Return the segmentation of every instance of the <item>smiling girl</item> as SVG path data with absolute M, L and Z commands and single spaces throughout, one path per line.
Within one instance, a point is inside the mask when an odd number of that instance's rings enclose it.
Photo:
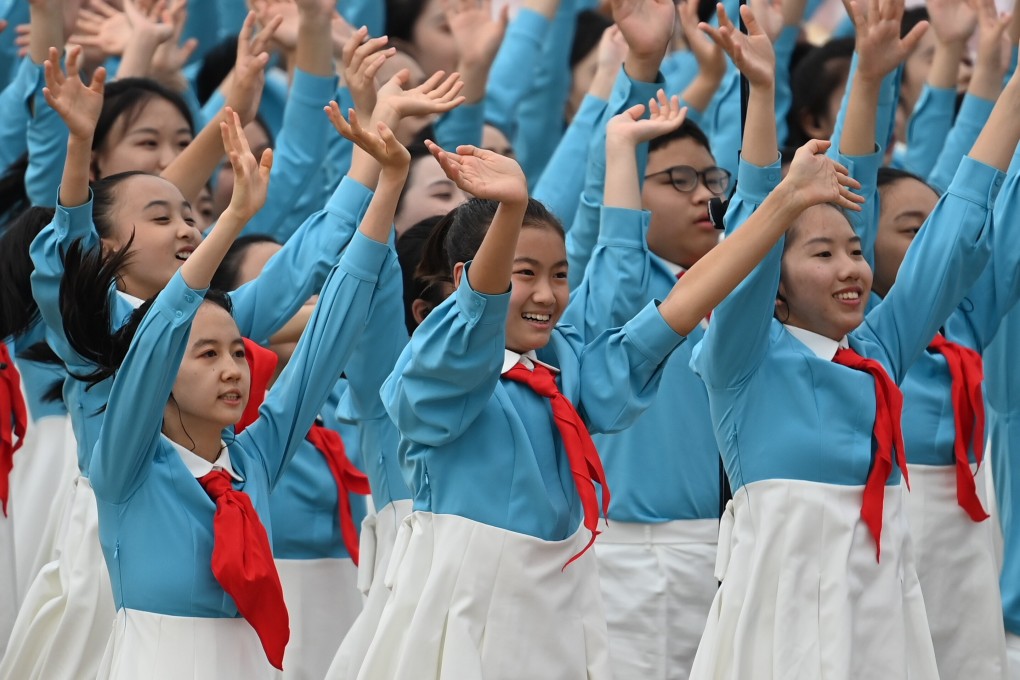
M 587 549 L 595 539 L 599 509 L 593 482 L 604 484 L 601 466 L 588 432 L 624 429 L 641 412 L 657 389 L 663 362 L 712 307 L 727 294 L 779 237 L 788 221 L 814 203 L 835 201 L 851 209 L 847 179 L 836 165 L 819 155 L 824 143 L 802 150 L 785 190 L 758 214 L 745 238 L 731 239 L 704 257 L 661 303 L 650 303 L 623 327 L 606 332 L 586 346 L 573 328 L 557 325 L 568 303 L 566 252 L 561 226 L 539 203 L 529 200 L 524 175 L 513 160 L 465 145 L 455 154 L 431 147 L 449 177 L 474 198 L 453 212 L 445 243 L 456 292 L 431 312 L 416 330 L 381 392 L 387 412 L 401 433 L 400 461 L 412 490 L 414 511 L 402 524 L 387 576 L 392 592 L 358 678 L 601 678 L 610 675 L 605 625 L 595 564 Z M 678 126 L 683 116 L 675 98 L 666 105 L 651 101 L 652 120 L 635 122 L 635 135 L 646 139 Z M 623 170 L 639 202 L 635 155 Z M 619 217 L 640 224 L 640 210 Z
M 696 679 L 759 677 L 766 668 L 770 677 L 895 678 L 939 678 L 908 532 L 900 477 L 905 465 L 900 419 L 902 397 L 897 386 L 983 270 L 994 230 L 990 212 L 1017 140 L 1006 123 L 1016 104 L 1001 102 L 901 266 L 897 282 L 883 302 L 865 315 L 873 279 L 858 232 L 869 227 L 852 215 L 828 206 L 813 207 L 792 223 L 786 238 L 717 310 L 692 365 L 707 385 L 716 435 L 734 492 L 720 531 L 717 576 L 722 580 L 690 677 Z M 771 88 L 753 78 L 738 188 L 726 218 L 727 229 L 738 235 L 744 219 L 773 188 L 779 174 Z M 899 37 L 900 2 L 871 3 L 867 26 L 859 19 L 856 24 L 897 54 L 910 47 Z M 743 49 L 746 39 L 728 24 L 718 30 Z M 874 129 L 867 150 L 874 151 Z

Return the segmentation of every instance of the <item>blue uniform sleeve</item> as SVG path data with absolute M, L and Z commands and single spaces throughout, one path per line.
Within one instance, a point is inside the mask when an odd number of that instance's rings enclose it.
M 203 301 L 205 292 L 189 289 L 179 271 L 158 295 L 137 329 L 124 360 L 115 376 L 100 432 L 89 466 L 89 478 L 98 498 L 110 503 L 121 503 L 129 499 L 142 483 L 150 470 L 161 432 L 164 411 L 185 351 L 195 313 Z
M 460 284 L 454 294 L 431 312 L 411 337 L 391 374 L 384 383 L 381 394 L 387 413 L 404 437 L 427 446 L 438 447 L 456 440 L 476 419 L 492 396 L 500 376 L 505 349 L 505 326 L 510 294 L 485 295 L 472 290 L 469 280 L 469 268 L 466 268 Z
M 699 72 L 699 67 L 693 52 L 686 50 L 679 50 L 666 55 L 660 68 L 665 80 L 665 91 L 667 95 L 680 94 L 692 82 Z
M 621 68 L 608 104 L 602 116 L 594 126 L 588 148 L 588 159 L 583 190 L 573 223 L 567 234 L 566 243 L 569 266 L 570 288 L 576 287 L 582 279 L 589 259 L 598 237 L 599 209 L 603 203 L 606 166 L 606 125 L 612 117 L 639 103 L 646 104 L 662 86 L 663 80 L 660 75 L 653 84 L 632 80 L 626 73 L 625 69 Z M 638 146 L 638 177 L 642 183 L 647 162 L 648 144 Z
M 997 170 L 967 157 L 963 162 L 947 193 L 942 197 L 909 249 L 898 273 L 896 283 L 882 302 L 867 315 L 863 324 L 853 335 L 869 344 L 867 355 L 882 360 L 893 379 L 899 384 L 919 354 L 923 351 L 981 274 L 989 257 L 992 226 L 992 207 L 1005 175 Z
M 724 77 L 716 96 L 705 117 L 705 126 L 717 164 L 729 171 L 735 177 L 739 167 L 739 152 L 742 142 L 741 99 L 741 77 L 737 68 L 730 68 Z
M 880 213 L 880 205 L 877 187 L 878 171 L 883 163 L 883 152 L 879 150 L 865 156 L 847 156 L 838 152 L 829 154 L 847 169 L 851 177 L 859 181 L 862 187 L 854 192 L 866 198 L 861 211 L 844 211 L 855 232 L 860 237 L 864 258 L 873 270 L 875 266 L 875 243 L 878 233 Z
M 576 27 L 576 13 L 575 0 L 560 0 L 560 4 L 547 38 L 531 83 L 518 109 L 516 133 L 511 140 L 518 160 L 528 179 L 529 188 L 533 188 L 545 167 L 563 132 L 563 111 L 569 91 L 570 78 L 569 55 Z
M 337 266 L 332 270 L 293 355 L 260 409 L 258 419 L 238 436 L 248 450 L 257 451 L 264 463 L 271 486 L 275 485 L 290 458 L 304 439 L 337 382 L 355 344 L 365 326 L 380 272 L 388 252 L 388 246 L 357 233 Z
M 407 342 L 408 336 L 404 319 L 403 292 L 401 270 L 395 253 L 391 248 L 383 268 L 374 302 L 360 340 L 355 346 L 345 369 L 348 387 L 347 396 L 343 403 L 348 409 L 343 416 L 345 420 L 359 421 L 387 417 L 380 396 L 380 389 L 392 370 Z
M 485 121 L 500 129 L 512 141 L 516 135 L 518 106 L 533 83 L 533 79 L 551 24 L 550 19 L 532 10 L 523 7 L 510 24 L 491 68 L 486 89 L 485 104 Z
M 601 209 L 601 225 L 598 241 L 581 285 L 572 292 L 570 302 L 562 318 L 562 323 L 569 324 L 580 330 L 586 343 L 605 330 L 622 326 L 635 316 L 647 302 L 656 296 L 650 289 L 653 273 L 652 255 L 647 247 L 646 234 L 651 215 L 648 211 L 608 207 Z
M 21 157 L 28 149 L 26 135 L 29 119 L 28 102 L 32 96 L 34 86 L 42 67 L 36 66 L 30 59 L 26 58 L 19 63 L 14 79 L 0 92 L 0 120 L 4 121 L 0 128 L 0 173 Z
M 230 293 L 233 302 L 235 319 L 243 335 L 261 344 L 289 321 L 297 311 L 313 294 L 317 293 L 351 238 L 372 197 L 372 192 L 354 180 L 345 177 L 325 208 L 308 219 L 277 253 L 271 257 L 259 277 Z
M 300 224 L 301 216 L 294 215 L 294 208 L 300 196 L 312 186 L 312 181 L 326 157 L 328 136 L 333 129 L 323 110 L 336 91 L 336 78 L 315 76 L 296 69 L 284 116 L 283 128 L 276 142 L 266 204 L 245 227 L 244 234 L 267 234 L 282 243 L 287 241 L 295 227 Z
M 337 9 L 348 23 L 354 27 L 367 26 L 369 36 L 381 36 L 385 30 L 385 3 L 378 0 L 337 0 Z
M 32 102 L 32 110 L 27 129 L 27 141 L 29 152 L 29 162 L 25 177 L 25 187 L 28 198 L 32 205 L 52 205 L 60 183 L 67 151 L 68 129 L 56 111 L 47 104 L 42 94 L 42 89 L 45 84 L 42 66 L 37 68 L 37 72 L 33 90 L 29 95 Z
M 574 218 L 583 188 L 588 144 L 595 126 L 606 110 L 607 102 L 592 95 L 586 95 L 534 189 L 532 196 L 541 202 L 569 229 Z
M 991 114 L 996 102 L 966 94 L 955 123 L 947 137 L 940 137 L 941 151 L 928 179 L 929 184 L 940 193 L 944 192 L 952 180 L 964 156 L 970 151 Z
M 31 243 L 30 254 L 34 268 L 31 277 L 32 294 L 40 311 L 40 315 L 48 330 L 47 339 L 55 353 L 72 369 L 87 366 L 70 347 L 65 337 L 59 299 L 60 286 L 64 275 L 63 255 L 72 242 L 81 239 L 83 249 L 99 247 L 99 239 L 92 222 L 92 202 L 90 194 L 90 200 L 83 205 L 69 208 L 57 204 L 53 221 L 42 230 Z
M 711 389 L 723 389 L 739 385 L 753 373 L 763 360 L 768 348 L 770 330 L 780 278 L 780 267 L 785 240 L 784 236 L 760 263 L 713 312 L 712 319 L 701 344 L 695 348 L 691 364 L 693 369 Z M 758 167 L 741 160 L 736 191 L 725 216 L 726 232 L 730 233 L 741 226 L 779 183 L 781 177 L 780 160 L 767 167 Z
M 435 133 L 440 146 L 447 149 L 454 149 L 459 145 L 469 145 L 481 147 L 484 123 L 485 104 L 480 102 L 475 104 L 463 104 L 446 113 L 435 125 Z
M 621 328 L 605 331 L 584 347 L 581 355 L 580 372 L 581 395 L 578 410 L 582 413 L 592 432 L 611 433 L 625 430 L 648 407 L 658 391 L 663 364 L 670 355 L 687 338 L 677 333 L 665 322 L 654 301 L 648 303 L 638 314 Z
M 995 202 L 993 213 L 994 227 L 991 234 L 992 244 L 991 256 L 987 265 L 976 283 L 947 323 L 947 337 L 955 341 L 965 338 L 972 340 L 967 345 L 978 351 L 982 351 L 990 345 L 1003 320 L 1020 298 L 1020 249 L 1017 245 L 1014 223 L 1020 207 L 1020 175 L 1011 169 Z
M 792 104 L 792 93 L 790 73 L 790 64 L 802 27 L 798 26 L 785 26 L 782 30 L 775 43 L 776 72 L 775 95 L 775 106 L 777 126 L 777 135 L 779 147 L 784 148 L 788 135 L 788 114 Z
M 952 128 L 955 108 L 956 92 L 954 88 L 935 88 L 926 84 L 923 89 L 907 124 L 906 155 L 903 161 L 904 169 L 921 177 L 927 177 L 935 166 L 940 151 Z

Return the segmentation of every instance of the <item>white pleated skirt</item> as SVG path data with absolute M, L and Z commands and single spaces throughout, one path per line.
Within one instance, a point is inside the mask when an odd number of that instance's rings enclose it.
M 97 675 L 97 680 L 222 680 L 228 678 L 242 680 L 271 680 L 276 672 L 267 659 L 256 632 L 245 619 L 196 618 L 165 615 L 130 609 L 121 609 L 117 614 Z
M 1001 680 L 1008 676 L 1001 596 L 993 542 L 993 519 L 975 523 L 958 504 L 955 466 L 909 465 L 911 488 L 906 500 L 919 580 L 922 590 L 940 676 L 946 678 Z M 978 479 L 977 490 L 983 506 L 987 504 L 982 472 Z
M 13 518 L 0 513 L 0 664 L 6 653 L 6 649 L 9 637 L 14 626 L 19 607 L 17 587 L 16 562 L 14 535 Z
M 720 521 L 713 519 L 672 521 L 655 524 L 600 521 L 602 532 L 595 545 L 608 630 L 613 676 L 618 679 L 667 680 L 687 680 L 718 585 L 714 574 Z
M 554 678 L 558 680 L 601 680 L 611 677 L 606 629 L 595 557 L 590 551 L 564 569 L 564 564 L 586 544 L 590 534 L 583 528 L 565 541 L 546 541 L 482 524 L 457 516 L 414 512 L 402 522 L 387 576 L 392 591 L 358 677 L 362 680 L 518 680 L 522 678 Z
M 96 498 L 86 477 L 78 477 L 76 484 L 58 559 L 43 566 L 29 588 L 16 620 L 7 651 L 0 665 L 0 680 L 57 680 L 95 677 L 108 640 L 115 612 L 109 575 L 99 542 Z
M 26 434 L 26 444 L 17 452 L 11 476 L 11 500 L 14 522 L 14 537 L 17 555 L 17 574 L 19 601 L 23 600 L 36 576 L 45 564 L 55 560 L 59 533 L 69 510 L 75 478 L 78 473 L 75 441 L 69 415 L 44 417 L 31 423 Z
M 282 585 L 289 617 L 291 634 L 286 649 L 282 672 L 276 671 L 277 677 L 287 680 L 323 680 L 339 646 L 362 608 L 362 596 L 357 587 L 357 570 L 350 558 L 302 560 L 277 559 L 276 564 Z
M 366 517 L 362 524 L 360 539 L 358 577 L 358 588 L 363 596 L 363 608 L 340 645 L 325 676 L 329 680 L 353 680 L 357 677 L 369 646 L 375 636 L 382 613 L 390 592 L 385 583 L 385 576 L 393 551 L 399 526 L 412 510 L 412 500 L 401 500 L 390 503 Z
M 881 561 L 877 563 L 875 541 L 860 517 L 863 488 L 792 480 L 770 480 L 746 485 L 737 491 L 721 522 L 716 574 L 722 583 L 716 595 L 690 676 L 694 680 L 935 680 L 939 677 L 909 535 L 901 486 L 885 487 Z

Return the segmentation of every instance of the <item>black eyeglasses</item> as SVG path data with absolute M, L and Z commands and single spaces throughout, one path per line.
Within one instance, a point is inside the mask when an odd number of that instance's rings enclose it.
M 710 192 L 717 196 L 724 196 L 730 187 L 731 179 L 731 173 L 726 169 L 719 167 L 710 167 L 700 172 L 691 166 L 679 165 L 646 176 L 645 180 L 661 175 L 668 174 L 671 183 L 676 191 L 686 193 L 694 191 L 697 187 L 699 180 L 703 183 Z

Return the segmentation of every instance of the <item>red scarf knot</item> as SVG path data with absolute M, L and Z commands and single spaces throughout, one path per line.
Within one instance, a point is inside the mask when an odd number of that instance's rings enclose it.
M 22 446 L 27 429 L 28 414 L 20 384 L 20 377 L 13 360 L 5 343 L 0 342 L 0 508 L 6 517 L 10 488 L 9 476 L 12 470 L 14 453 Z
M 586 546 L 565 564 L 564 568 L 585 553 L 593 545 L 598 533 L 599 504 L 594 485 L 598 483 L 602 489 L 602 514 L 607 515 L 610 499 L 610 492 L 606 482 L 601 460 L 585 424 L 572 403 L 561 393 L 556 384 L 554 375 L 546 366 L 536 363 L 532 371 L 519 362 L 503 375 L 508 379 L 526 384 L 540 396 L 550 399 L 556 427 L 563 442 L 568 461 L 582 505 L 584 526 L 591 531 L 591 537 Z
M 341 531 L 345 547 L 355 565 L 359 565 L 359 534 L 353 516 L 349 494 L 368 495 L 370 491 L 368 479 L 347 457 L 342 439 L 339 433 L 318 425 L 313 425 L 306 438 L 325 457 L 337 487 L 339 519 Z
M 951 395 L 954 414 L 955 434 L 954 449 L 956 470 L 958 503 L 976 523 L 989 518 L 978 497 L 973 473 L 970 468 L 968 448 L 973 447 L 976 462 L 979 468 L 983 460 L 985 415 L 982 387 L 983 375 L 982 357 L 978 352 L 948 340 L 941 334 L 937 334 L 929 346 L 929 350 L 943 355 L 947 362 L 951 377 Z
M 895 449 L 896 462 L 909 489 L 909 481 L 905 458 L 901 423 L 903 400 L 901 391 L 878 361 L 861 357 L 855 350 L 840 348 L 832 359 L 835 363 L 870 374 L 875 380 L 876 413 L 873 433 L 876 449 L 873 464 L 866 482 L 861 510 L 862 519 L 868 527 L 876 543 L 876 561 L 880 557 L 885 485 L 893 469 L 893 454 Z
M 211 566 L 213 574 L 221 586 L 233 599 L 240 613 L 256 631 L 269 661 L 276 668 L 282 670 L 284 651 L 290 636 L 289 618 L 268 535 L 248 495 L 233 488 L 230 475 L 224 470 L 218 468 L 197 480 L 217 505 L 214 520 L 214 543 Z

